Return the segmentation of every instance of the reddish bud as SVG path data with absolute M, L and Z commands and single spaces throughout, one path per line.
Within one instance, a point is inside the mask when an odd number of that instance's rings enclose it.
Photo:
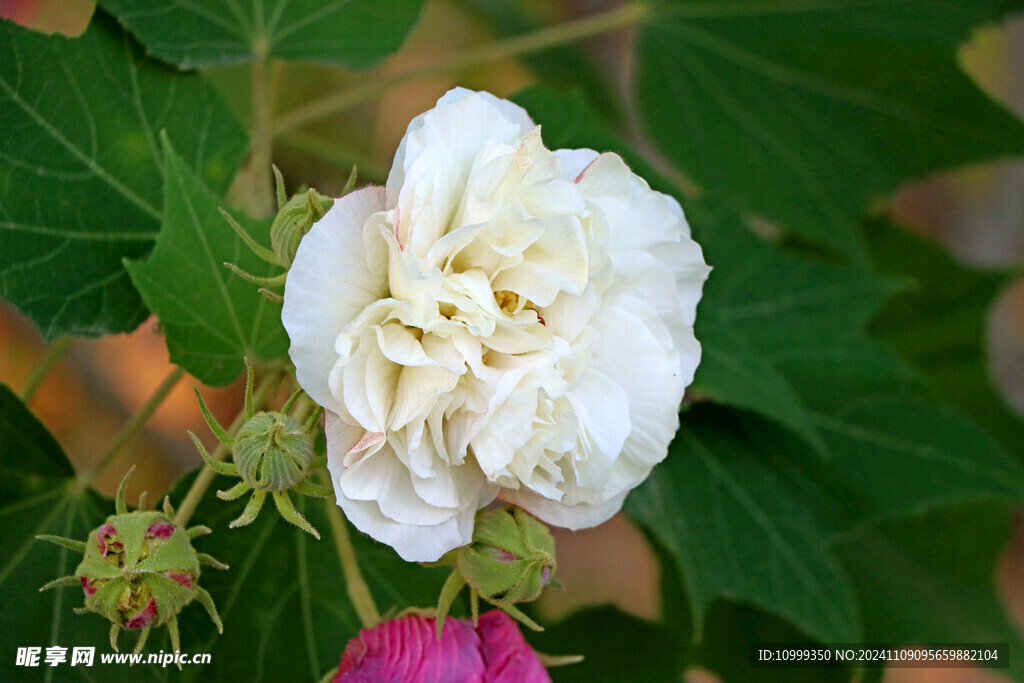
M 97 529 L 96 534 L 96 543 L 101 555 L 106 555 L 108 551 L 108 544 L 110 540 L 116 538 L 116 530 L 111 523 L 106 523 Z
M 365 629 L 348 643 L 333 683 L 372 683 L 383 680 L 414 681 L 421 683 L 440 683 L 444 681 L 482 681 L 488 683 L 550 683 L 550 678 L 534 651 L 524 641 L 514 621 L 502 611 L 492 611 L 481 615 L 475 629 L 471 622 L 446 617 L 441 638 L 437 638 L 437 619 L 413 615 L 409 615 L 381 623 L 373 629 Z
M 168 572 L 165 576 L 177 582 L 181 585 L 187 588 L 191 588 L 193 584 L 192 582 L 192 578 L 188 573 L 172 572 Z
M 150 598 L 145 608 L 140 612 L 128 619 L 125 624 L 125 628 L 132 629 L 137 629 L 146 628 L 152 625 L 156 621 L 158 614 L 156 604 L 154 599 Z
M 154 522 L 147 530 L 147 535 L 155 538 L 166 539 L 170 538 L 176 528 L 174 524 L 167 522 Z

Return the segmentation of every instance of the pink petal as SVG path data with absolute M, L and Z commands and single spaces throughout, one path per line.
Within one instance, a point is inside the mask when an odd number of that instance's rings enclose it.
M 385 622 L 372 629 L 365 629 L 355 638 L 350 641 L 343 655 L 334 683 L 375 683 L 386 681 L 406 683 L 467 683 L 483 681 L 484 668 L 479 649 L 479 640 L 470 623 L 447 617 L 441 641 L 436 639 L 436 619 L 410 615 Z
M 494 610 L 480 615 L 477 630 L 481 643 L 481 652 L 485 664 L 484 683 L 550 683 L 551 680 L 536 654 L 524 640 L 514 620 L 504 612 Z
M 170 538 L 176 528 L 174 524 L 166 522 L 154 522 L 147 530 L 147 535 L 151 537 L 165 539 Z
M 441 640 L 436 639 L 436 619 L 410 615 L 385 622 L 372 629 L 365 629 L 347 645 L 333 683 L 374 683 L 385 681 L 400 683 L 550 683 L 550 679 L 533 650 L 527 645 L 514 621 L 502 611 L 492 611 L 480 616 L 478 628 L 474 629 L 471 622 L 447 617 Z
M 191 588 L 193 584 L 191 575 L 183 572 L 169 572 L 164 575 L 177 582 L 181 585 L 187 588 Z
M 96 540 L 98 548 L 101 554 L 105 556 L 107 553 L 107 545 L 106 538 L 111 537 L 112 538 L 116 536 L 116 529 L 110 524 L 108 523 L 101 526 L 96 533 Z
M 145 628 L 150 626 L 156 621 L 158 614 L 155 601 L 152 597 L 145 608 L 127 621 L 124 628 L 132 629 Z

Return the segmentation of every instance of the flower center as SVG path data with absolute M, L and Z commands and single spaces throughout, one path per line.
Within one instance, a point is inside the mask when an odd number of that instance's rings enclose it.
M 521 301 L 521 297 L 517 294 L 509 290 L 499 290 L 494 293 L 495 300 L 502 311 L 511 316 L 522 310 Z

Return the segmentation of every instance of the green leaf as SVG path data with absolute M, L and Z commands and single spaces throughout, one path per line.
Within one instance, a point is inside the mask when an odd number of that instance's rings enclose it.
M 990 379 L 984 340 L 989 310 L 998 293 L 1010 284 L 1015 274 L 977 270 L 961 264 L 936 243 L 883 220 L 876 220 L 866 226 L 873 261 L 880 271 L 909 279 L 912 284 L 887 302 L 879 315 L 871 323 L 871 332 L 892 343 L 944 399 L 964 411 L 1012 450 L 1024 453 L 1024 420 L 1010 411 L 995 390 Z
M 80 554 L 34 538 L 40 534 L 52 534 L 81 540 L 106 517 L 109 504 L 93 492 L 75 485 L 74 471 L 60 447 L 47 430 L 7 386 L 0 384 L 0 469 L 3 473 L 0 489 L 0 588 L 8 604 L 16 604 L 17 608 L 0 610 L 0 633 L 4 634 L 7 656 L 0 658 L 0 680 L 24 680 L 29 669 L 16 666 L 15 648 L 58 645 L 70 648 L 74 646 L 95 646 L 98 653 L 110 651 L 107 636 L 109 628 L 101 617 L 94 615 L 77 616 L 71 610 L 85 601 L 81 589 L 73 587 L 39 592 L 41 586 L 58 577 L 72 574 L 81 558 Z M 35 670 L 39 680 L 49 679 L 54 672 Z M 61 680 L 70 669 L 63 669 Z
M 722 598 L 752 604 L 782 616 L 822 642 L 851 642 L 860 639 L 859 620 L 852 587 L 841 567 L 825 545 L 826 531 L 783 479 L 758 456 L 763 444 L 747 437 L 736 425 L 720 418 L 714 411 L 702 410 L 684 414 L 684 426 L 671 447 L 668 457 L 627 501 L 627 509 L 678 562 L 682 581 L 690 600 L 698 641 L 706 612 L 714 600 Z
M 66 333 L 92 335 L 131 331 L 148 313 L 122 266 L 122 257 L 142 257 L 153 247 L 161 217 L 161 162 L 157 132 L 165 129 L 189 162 L 217 192 L 227 187 L 246 147 L 244 133 L 214 91 L 199 77 L 179 74 L 145 60 L 122 30 L 100 13 L 83 36 L 73 39 L 39 34 L 0 20 L 0 148 L 0 293 L 33 320 L 47 339 Z
M 688 201 L 685 208 L 695 235 L 713 267 L 697 316 L 697 335 L 704 357 L 690 394 L 757 411 L 802 437 L 798 440 L 771 423 L 718 410 L 691 410 L 683 415 L 684 429 L 650 480 L 627 499 L 627 508 L 676 559 L 698 622 L 715 598 L 745 601 L 786 617 L 809 635 L 827 640 L 857 624 L 845 622 L 843 615 L 856 614 L 848 578 L 825 546 L 828 535 L 868 520 L 902 516 L 958 502 L 989 499 L 1017 501 L 1024 499 L 1024 470 L 996 443 L 962 415 L 918 391 L 916 378 L 886 347 L 868 338 L 862 330 L 892 287 L 889 282 L 859 270 L 834 266 L 788 254 L 748 233 L 733 212 L 706 202 Z M 548 145 L 621 151 L 639 173 L 649 172 L 577 97 L 574 102 L 535 89 L 517 98 L 543 126 Z M 825 585 L 837 596 L 812 604 L 806 596 L 821 595 Z M 786 592 L 799 584 L 803 597 Z M 793 567 L 807 555 L 806 567 Z
M 713 672 L 725 683 L 837 683 L 851 680 L 851 668 L 754 668 L 749 665 L 750 645 L 771 643 L 804 647 L 815 641 L 785 622 L 769 613 L 748 605 L 719 602 L 709 610 L 705 638 L 701 644 L 699 654 L 700 666 Z
M 809 412 L 807 403 L 783 368 L 788 361 L 809 356 L 836 364 L 846 348 L 855 351 L 869 344 L 862 330 L 881 305 L 890 285 L 869 272 L 834 266 L 790 255 L 752 235 L 732 212 L 705 203 L 687 202 L 687 211 L 709 263 L 715 268 L 707 282 L 697 318 L 696 336 L 702 342 L 703 356 L 692 390 L 709 393 L 720 401 L 742 408 L 755 410 L 780 422 L 821 448 L 822 444 L 817 426 Z
M 904 0 L 900 2 L 794 0 L 666 0 L 655 6 L 653 17 L 642 27 L 638 51 L 638 94 L 642 117 L 660 147 L 691 179 L 740 210 L 766 216 L 808 238 L 862 260 L 866 256 L 856 225 L 868 202 L 910 178 L 969 161 L 1024 153 L 1024 129 L 1019 121 L 988 99 L 958 67 L 955 50 L 975 25 L 999 20 L 1008 12 L 1024 6 L 1019 0 Z
M 754 410 L 793 430 L 817 450 L 829 470 L 844 482 L 869 517 L 895 517 L 958 501 L 986 499 L 1021 500 L 1024 496 L 1024 470 L 994 441 L 965 416 L 921 391 L 918 380 L 887 347 L 867 337 L 862 329 L 881 305 L 888 283 L 860 270 L 828 265 L 787 254 L 747 232 L 729 212 L 691 201 L 687 207 L 695 232 L 715 270 L 711 274 L 698 312 L 696 332 L 705 353 L 692 389 L 733 406 Z
M 279 681 L 316 681 L 338 664 L 349 639 L 358 634 L 361 626 L 347 595 L 346 586 L 326 510 L 335 504 L 331 498 L 312 499 L 292 494 L 297 509 L 321 532 L 320 541 L 282 520 L 270 501 L 253 525 L 229 530 L 228 523 L 239 516 L 249 496 L 228 504 L 216 498 L 211 490 L 202 500 L 193 519 L 214 529 L 214 534 L 196 540 L 196 548 L 231 566 L 229 571 L 204 570 L 201 582 L 210 592 L 225 624 L 221 636 L 198 610 L 182 623 L 182 649 L 187 652 L 211 652 L 213 664 L 203 667 L 202 677 L 212 680 Z M 349 528 L 361 568 L 382 613 L 394 613 L 409 606 L 433 607 L 448 572 L 443 568 L 431 569 L 403 561 L 390 549 Z M 192 479 L 189 475 L 171 492 L 172 501 L 180 500 Z M 229 477 L 217 477 L 213 485 L 225 489 L 233 482 Z
M 988 505 L 947 510 L 926 516 L 890 523 L 878 528 L 866 528 L 839 539 L 835 549 L 854 579 L 866 625 L 865 637 L 871 642 L 939 642 L 1010 643 L 1010 672 L 1016 680 L 1024 679 L 1024 644 L 1019 633 L 1009 622 L 1002 602 L 997 595 L 994 580 L 998 561 L 1008 539 L 1010 513 L 1006 508 Z
M 678 653 L 679 647 L 672 632 L 658 625 L 623 613 L 612 607 L 600 607 L 579 612 L 538 634 L 530 632 L 525 633 L 533 648 L 550 655 L 584 655 L 584 660 L 579 663 L 548 669 L 553 681 L 578 681 L 618 683 L 622 681 L 641 681 L 653 683 L 679 681 L 680 658 Z
M 151 256 L 146 261 L 126 261 L 125 265 L 146 304 L 158 315 L 172 360 L 206 384 L 221 385 L 230 382 L 242 370 L 244 358 L 277 359 L 286 355 L 288 340 L 280 320 L 280 306 L 258 293 L 256 286 L 229 271 L 223 264 L 230 261 L 249 273 L 261 276 L 273 275 L 281 269 L 259 259 L 242 241 L 218 210 L 218 197 L 198 179 L 164 139 L 164 213 L 163 226 Z M 234 216 L 257 241 L 269 233 L 269 222 L 255 222 L 241 215 Z
M 146 47 L 150 54 L 185 69 L 224 66 L 269 57 L 323 62 L 351 68 L 367 68 L 397 50 L 418 18 L 422 0 L 273 0 L 239 3 L 232 0 L 210 0 L 203 2 L 184 2 L 168 0 L 99 0 L 102 6 L 116 16 Z

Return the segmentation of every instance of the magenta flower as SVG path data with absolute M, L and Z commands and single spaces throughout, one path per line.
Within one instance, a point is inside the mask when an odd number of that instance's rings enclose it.
M 475 629 L 471 622 L 446 617 L 441 640 L 436 639 L 436 619 L 411 615 L 384 622 L 371 629 L 365 629 L 348 643 L 333 683 L 375 683 L 392 681 L 398 683 L 550 683 L 550 678 L 535 653 L 525 642 L 514 621 L 506 613 L 495 610 L 481 615 Z

